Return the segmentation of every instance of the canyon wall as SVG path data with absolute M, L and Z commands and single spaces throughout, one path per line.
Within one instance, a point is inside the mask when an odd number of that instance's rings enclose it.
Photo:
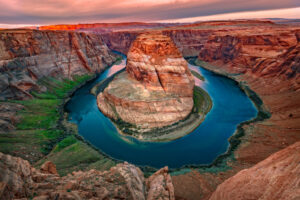
M 275 59 L 290 51 L 290 49 L 295 47 L 299 42 L 300 29 L 292 30 L 275 28 L 273 29 L 258 29 L 245 31 L 239 30 L 231 31 L 230 34 L 221 31 L 213 34 L 208 37 L 203 47 L 199 53 L 198 59 L 204 61 L 217 64 L 222 67 L 225 65 L 231 73 L 246 73 L 247 71 L 251 71 L 257 75 L 264 76 L 269 72 L 273 73 L 272 67 L 275 63 L 276 65 Z M 264 59 L 274 59 L 267 68 L 262 71 L 266 64 Z M 274 77 L 281 74 L 273 74 Z
M 180 29 L 171 29 L 169 30 L 162 30 L 162 32 L 172 38 L 172 39 L 181 52 L 184 57 L 198 56 L 199 52 L 203 47 L 209 36 L 213 32 L 210 30 L 198 30 L 188 29 L 184 30 Z M 121 52 L 126 55 L 127 54 L 132 43 L 141 32 L 142 31 L 117 31 L 119 32 L 104 33 L 100 33 L 103 39 L 109 48 Z
M 232 177 L 220 184 L 210 198 L 210 200 L 248 200 L 252 199 L 269 200 L 277 199 L 292 200 L 299 199 L 300 197 L 300 148 L 300 142 L 296 142 L 296 143 L 282 150 L 271 155 L 271 156 L 248 169 L 242 170 Z
M 217 36 L 224 36 L 241 38 L 242 36 L 244 41 L 239 44 L 256 45 L 260 48 L 253 49 L 249 48 L 247 53 L 255 53 L 255 55 L 268 56 L 267 54 L 277 53 L 283 49 L 287 49 L 295 44 L 295 34 L 299 29 L 300 27 L 294 26 L 277 25 L 268 21 L 260 21 L 252 20 L 254 21 L 240 21 L 205 22 L 179 26 L 175 26 L 168 28 L 160 29 L 164 34 L 170 36 L 180 50 L 184 57 L 198 56 L 200 51 L 206 49 L 205 45 L 213 39 L 221 39 Z M 120 31 L 109 33 L 103 33 L 102 35 L 103 39 L 109 48 L 120 51 L 125 54 L 127 53 L 132 42 L 141 31 L 136 31 Z M 230 55 L 230 49 L 226 49 L 224 53 Z M 259 54 L 265 50 L 264 54 Z M 271 49 L 275 47 L 277 49 Z M 269 49 L 270 51 L 266 53 Z
M 132 43 L 141 32 L 137 31 L 118 31 L 120 32 L 102 33 L 101 32 L 101 37 L 102 37 L 104 42 L 106 43 L 109 48 L 120 52 L 126 55 L 128 55 L 127 54 Z
M 58 79 L 63 77 L 72 79 L 73 75 L 82 75 L 88 73 L 92 74 L 100 72 L 115 61 L 117 56 L 110 51 L 102 40 L 101 36 L 92 34 L 68 32 L 62 31 L 47 31 L 25 30 L 2 30 L 0 33 L 0 100 L 11 99 L 22 99 L 31 97 L 30 91 L 33 89 L 41 92 L 43 89 L 37 82 L 44 77 L 54 77 Z

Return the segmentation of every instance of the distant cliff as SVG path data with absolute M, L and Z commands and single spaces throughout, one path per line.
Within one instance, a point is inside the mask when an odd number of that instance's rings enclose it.
M 72 79 L 72 76 L 77 75 L 100 72 L 115 61 L 117 56 L 110 51 L 102 40 L 101 36 L 91 34 L 60 31 L 16 30 L 2 30 L 0 33 L 0 100 L 11 99 L 22 99 L 30 97 L 30 91 L 33 89 L 38 90 L 43 90 L 37 83 L 42 77 L 54 77 L 58 79 L 63 77 Z

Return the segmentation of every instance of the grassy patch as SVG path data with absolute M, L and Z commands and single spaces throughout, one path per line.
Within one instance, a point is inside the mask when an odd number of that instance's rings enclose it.
M 205 78 L 197 72 L 193 70 L 191 70 L 191 72 L 193 75 L 194 76 L 200 80 L 205 81 Z
M 38 129 L 34 130 L 15 130 L 17 131 L 1 134 L 0 139 L 0 151 L 4 153 L 14 155 L 30 161 L 32 163 L 36 162 L 47 154 L 52 148 L 55 141 L 62 135 L 62 131 L 50 130 L 43 130 Z
M 69 136 L 64 139 L 58 143 L 54 149 L 54 152 L 57 152 L 77 142 L 77 139 L 72 135 L 70 136 Z
M 201 88 L 197 86 L 195 86 L 194 89 L 193 99 L 194 101 L 194 108 L 192 109 L 196 109 L 196 113 L 197 112 L 204 115 L 208 113 L 212 107 L 212 101 L 209 95 L 206 91 Z
M 13 100 L 12 103 L 21 104 L 25 108 L 17 113 L 21 120 L 16 126 L 17 130 L 0 135 L 0 151 L 9 154 L 21 157 L 28 160 L 32 163 L 36 162 L 44 156 L 50 153 L 55 146 L 54 152 L 57 152 L 79 141 L 74 136 L 70 136 L 71 133 L 67 133 L 60 124 L 61 114 L 61 107 L 64 103 L 64 100 L 74 88 L 88 80 L 93 76 L 90 75 L 85 75 L 81 76 L 75 76 L 70 80 L 66 79 L 58 80 L 51 78 L 44 78 L 39 81 L 39 85 L 43 86 L 47 89 L 46 92 L 40 93 L 32 90 L 32 94 L 35 98 L 27 100 Z
M 53 162 L 56 166 L 60 175 L 65 175 L 70 172 L 78 170 L 91 169 L 106 170 L 115 165 L 115 162 L 101 154 L 83 142 L 78 140 L 73 136 L 71 136 L 66 138 L 57 144 L 53 151 L 47 156 L 47 159 Z M 37 166 L 41 165 L 46 159 L 41 159 L 37 164 Z

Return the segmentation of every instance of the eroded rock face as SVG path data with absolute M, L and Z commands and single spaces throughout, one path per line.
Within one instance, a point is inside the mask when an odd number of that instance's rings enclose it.
M 291 200 L 300 198 L 300 181 L 299 177 L 300 173 L 300 142 L 298 142 L 274 154 L 249 169 L 242 170 L 234 176 L 223 182 L 211 196 L 210 200 L 220 200 L 218 199 L 227 200 L 248 200 L 252 199 L 267 200 L 280 199 Z
M 58 174 L 56 168 L 55 164 L 50 161 L 46 161 L 41 167 L 40 170 L 42 173 L 57 174 Z
M 29 193 L 30 187 L 31 187 L 33 183 L 31 166 L 28 161 L 23 160 L 23 159 L 4 154 L 0 152 L 0 199 L 12 199 L 15 197 L 24 197 L 25 194 Z
M 174 200 L 174 191 L 170 176 L 166 167 L 151 176 L 149 179 L 145 179 L 142 171 L 138 168 L 126 162 L 115 166 L 108 171 L 102 171 L 92 170 L 84 172 L 80 171 L 61 177 L 55 173 L 49 173 L 49 169 L 55 168 L 55 166 L 47 161 L 43 166 L 41 171 L 34 168 L 26 161 L 20 158 L 14 157 L 0 153 L 0 199 L 29 198 L 36 197 L 33 199 L 117 199 L 146 200 L 152 200 L 161 198 L 165 200 Z
M 102 40 L 101 36 L 91 34 L 57 31 L 16 30 L 2 30 L 0 33 L 0 100 L 11 99 L 22 99 L 31 97 L 30 91 L 33 89 L 39 91 L 45 90 L 41 85 L 37 84 L 38 80 L 44 77 L 67 78 L 72 79 L 72 76 L 90 73 L 100 72 L 116 60 L 116 55 L 110 51 Z
M 194 80 L 192 75 L 187 66 L 186 62 L 170 38 L 159 33 L 147 33 L 139 36 L 132 45 L 128 54 L 128 58 L 126 67 L 126 71 L 116 76 L 104 91 L 98 95 L 98 105 L 101 111 L 107 116 L 116 120 L 121 119 L 128 123 L 136 125 L 142 128 L 150 128 L 167 126 L 185 118 L 191 111 L 193 107 L 193 96 Z
M 270 64 L 278 64 L 275 60 L 284 53 L 285 53 L 295 46 L 298 42 L 297 35 L 299 34 L 299 30 L 292 30 L 278 29 L 274 28 L 273 30 L 265 29 L 242 31 L 234 31 L 230 34 L 222 32 L 217 32 L 213 35 L 210 35 L 199 54 L 198 59 L 204 61 L 221 65 L 229 68 L 227 69 L 234 73 L 245 73 L 254 69 L 252 68 L 266 59 L 274 59 Z M 267 71 L 265 71 L 257 75 L 266 75 Z
M 174 94 L 180 96 L 184 96 L 191 97 L 193 94 L 194 80 L 187 66 L 187 62 L 183 59 L 182 55 L 169 37 L 161 34 L 162 33 L 153 33 L 149 34 L 142 34 L 134 41 L 127 56 L 128 59 L 126 67 L 126 71 L 130 74 L 131 77 L 141 82 L 149 90 L 162 90 L 168 94 Z
M 175 200 L 174 192 L 174 188 L 172 182 L 172 180 L 170 174 L 168 174 L 168 167 L 165 167 L 156 172 L 147 179 L 147 183 L 148 193 L 147 199 L 151 200 L 160 199 L 166 199 Z

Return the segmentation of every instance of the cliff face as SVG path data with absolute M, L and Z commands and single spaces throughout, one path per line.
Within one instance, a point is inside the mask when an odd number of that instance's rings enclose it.
M 285 149 L 275 153 L 269 157 L 250 168 L 241 171 L 218 186 L 217 190 L 211 196 L 210 200 L 220 200 L 218 199 L 227 200 L 248 200 L 252 199 L 267 200 L 280 199 L 291 200 L 300 198 L 300 181 L 299 177 L 300 173 L 300 142 L 298 142 Z
M 141 34 L 132 44 L 129 52 L 127 55 L 128 62 L 127 60 L 126 70 L 130 76 L 143 84 L 149 90 L 163 90 L 167 94 L 178 94 L 176 95 L 191 97 L 193 94 L 194 80 L 192 75 L 187 66 L 186 62 L 177 48 L 170 38 L 159 33 L 157 34 L 152 33 L 150 34 Z
M 274 29 L 276 30 L 269 32 L 266 29 L 265 33 L 256 33 L 253 31 L 249 32 L 235 31 L 230 34 L 221 32 L 217 32 L 216 34 L 209 36 L 203 48 L 199 53 L 198 59 L 211 63 L 215 62 L 220 65 L 228 65 L 228 69 L 233 73 L 245 73 L 252 70 L 258 72 L 257 74 L 262 76 L 266 75 L 266 71 L 263 72 L 258 70 L 259 66 L 264 63 L 264 59 L 274 59 L 272 65 L 276 64 L 275 59 L 287 52 L 290 48 L 294 48 L 298 44 L 297 36 L 300 32 L 300 30 L 295 30 L 287 31 Z
M 193 30 L 189 29 L 185 30 L 174 30 L 163 30 L 162 32 L 166 35 L 172 38 L 172 39 L 184 57 L 193 56 L 198 56 L 199 52 L 203 47 L 207 39 L 212 32 L 209 30 Z M 112 49 L 124 53 L 122 54 L 127 54 L 131 45 L 136 38 L 141 32 L 137 31 L 117 31 L 119 32 L 105 33 L 100 34 L 108 47 Z
M 0 99 L 22 99 L 31 97 L 29 92 L 33 89 L 38 90 L 44 90 L 37 83 L 42 77 L 70 78 L 74 75 L 82 75 L 82 74 L 99 72 L 116 60 L 116 56 L 110 51 L 102 40 L 101 36 L 83 33 L 63 32 L 24 30 L 2 30 L 0 34 Z
M 257 48 L 253 47 L 246 50 L 244 56 L 254 53 L 254 55 L 263 56 L 270 54 L 282 53 L 282 50 L 286 50 L 296 44 L 295 33 L 300 28 L 295 26 L 287 26 L 277 25 L 270 22 L 251 20 L 249 21 L 237 21 L 209 22 L 197 23 L 188 25 L 171 27 L 167 29 L 161 29 L 164 35 L 168 35 L 174 42 L 184 57 L 199 56 L 199 51 L 204 50 L 203 58 L 207 48 L 213 48 L 212 52 L 215 48 L 212 43 L 216 44 L 213 40 L 218 40 L 219 43 L 222 36 L 227 36 L 228 38 L 222 40 L 234 40 L 232 37 L 238 36 L 244 42 L 242 44 L 248 47 L 251 45 L 257 45 Z M 105 33 L 102 34 L 105 41 L 111 49 L 117 50 L 126 54 L 129 49 L 131 44 L 140 32 L 138 31 L 117 31 L 119 32 Z M 222 47 L 224 54 L 224 58 L 231 54 L 230 49 L 239 42 L 235 41 L 231 41 L 231 45 Z M 216 50 L 215 60 L 220 56 Z M 211 47 L 206 43 L 211 43 Z
M 0 153 L 0 199 L 32 198 L 37 199 L 121 199 L 144 200 L 152 200 L 157 199 L 174 200 L 174 190 L 171 178 L 166 167 L 158 171 L 147 179 L 144 176 L 142 171 L 133 165 L 126 163 L 119 164 L 108 171 L 102 171 L 92 170 L 84 172 L 78 171 L 61 178 L 56 172 L 56 168 L 54 164 L 50 162 L 45 162 L 39 170 L 31 166 L 29 162 L 17 157 L 14 157 Z
M 135 31 L 118 31 L 120 32 L 101 33 L 101 37 L 102 37 L 104 42 L 106 43 L 109 48 L 120 52 L 126 55 L 128 55 L 127 54 L 132 43 L 141 32 Z
M 106 115 L 116 120 L 119 118 L 126 122 L 137 125 L 143 128 L 149 128 L 160 127 L 172 124 L 186 117 L 191 112 L 193 105 L 193 93 L 194 81 L 185 61 L 170 38 L 159 33 L 141 34 L 131 46 L 128 56 L 126 72 L 116 76 L 104 91 L 98 95 L 98 105 L 101 111 Z

